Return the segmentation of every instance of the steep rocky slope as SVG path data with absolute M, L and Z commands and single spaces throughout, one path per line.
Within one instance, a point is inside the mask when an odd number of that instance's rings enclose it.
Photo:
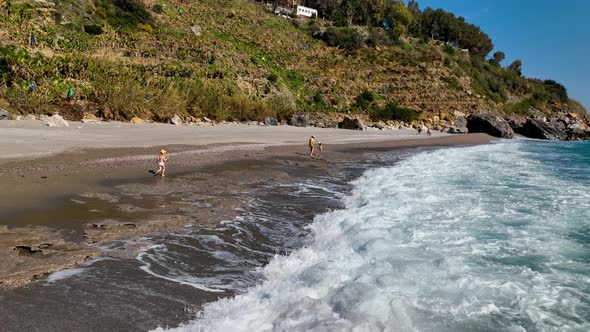
M 0 17 L 0 76 L 5 83 L 0 92 L 0 107 L 15 113 L 51 113 L 57 111 L 69 118 L 81 118 L 84 112 L 121 120 L 139 117 L 147 120 L 168 121 L 175 113 L 185 120 L 204 116 L 218 120 L 262 120 L 269 116 L 287 120 L 293 112 L 313 112 L 312 117 L 339 117 L 343 114 L 355 113 L 359 116 L 377 121 L 370 109 L 393 103 L 416 112 L 417 117 L 405 121 L 438 129 L 453 125 L 457 117 L 477 111 L 492 111 L 517 118 L 525 116 L 550 117 L 572 113 L 583 120 L 586 112 L 581 105 L 567 99 L 556 100 L 546 93 L 552 85 L 516 76 L 501 68 L 471 64 L 469 53 L 435 41 L 426 42 L 406 37 L 396 46 L 363 47 L 352 51 L 329 46 L 309 33 L 310 21 L 286 18 L 274 15 L 261 3 L 243 0 L 164 1 L 148 0 L 9 0 L 0 5 L 4 10 Z M 367 107 L 353 107 L 359 96 L 368 90 L 378 98 Z M 327 21 L 315 20 L 323 29 L 331 24 Z M 71 86 L 75 95 L 68 100 L 67 92 Z M 367 28 L 357 28 L 367 35 Z M 31 43 L 31 33 L 36 43 Z

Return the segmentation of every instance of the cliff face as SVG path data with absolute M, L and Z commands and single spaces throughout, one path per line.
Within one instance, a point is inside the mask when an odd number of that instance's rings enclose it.
M 0 49 L 0 75 L 6 84 L 0 92 L 0 106 L 16 113 L 89 112 L 117 119 L 129 119 L 135 116 L 163 121 L 178 113 L 181 117 L 204 116 L 220 120 L 261 120 L 269 115 L 285 120 L 292 112 L 307 111 L 325 114 L 370 111 L 351 107 L 362 92 L 369 91 L 378 96 L 372 107 L 394 103 L 418 112 L 417 121 L 435 127 L 450 126 L 460 114 L 491 110 L 510 116 L 550 116 L 560 112 L 584 115 L 585 111 L 580 105 L 563 98 L 558 100 L 552 94 L 553 85 L 525 79 L 498 66 L 472 64 L 468 53 L 434 41 L 426 42 L 404 37 L 398 46 L 363 47 L 353 51 L 328 46 L 309 34 L 310 22 L 282 18 L 272 14 L 261 4 L 243 0 L 205 1 L 65 0 L 23 0 L 4 2 L 5 13 L 0 21 L 0 34 L 3 44 Z M 65 95 L 71 86 L 75 92 L 73 100 L 68 100 Z M 330 22 L 319 21 L 324 28 Z M 30 82 L 36 87 L 31 91 Z

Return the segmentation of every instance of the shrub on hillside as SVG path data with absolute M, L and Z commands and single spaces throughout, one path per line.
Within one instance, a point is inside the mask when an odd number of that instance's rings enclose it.
M 377 95 L 372 92 L 368 90 L 365 90 L 355 98 L 355 102 L 352 106 L 359 109 L 363 111 L 369 110 L 370 109 L 372 105 L 378 97 Z
M 309 32 L 312 37 L 316 38 L 316 37 L 321 35 L 321 31 L 322 29 L 320 25 L 320 24 L 316 23 L 318 22 L 314 20 L 312 21 L 310 21 L 308 29 Z
M 161 3 L 160 5 L 159 3 L 157 4 L 155 4 L 152 9 L 155 13 L 160 14 L 164 13 L 164 8 Z
M 269 73 L 267 77 L 267 78 L 271 83 L 275 83 L 277 82 L 279 77 L 278 76 L 277 74 L 273 73 Z
M 451 45 L 447 44 L 445 44 L 443 48 L 443 51 L 447 54 L 453 56 L 457 54 L 456 48 Z
M 555 102 L 560 102 L 564 103 L 568 101 L 568 94 L 566 88 L 561 84 L 553 80 L 546 80 L 543 82 L 544 86 L 544 87 L 548 94 L 550 100 L 551 100 Z
M 504 108 L 505 113 L 510 114 L 514 114 L 524 116 L 528 116 L 530 113 L 530 109 L 532 105 L 532 101 L 529 99 L 527 99 L 514 104 L 507 104 Z
M 369 38 L 368 36 L 367 44 L 374 47 L 379 46 L 391 45 L 391 41 L 387 33 L 384 29 L 380 28 L 372 28 L 369 33 Z
M 292 95 L 274 95 L 266 100 L 267 105 L 275 116 L 277 118 L 280 120 L 287 120 L 296 110 L 296 104 L 294 99 Z
M 94 24 L 90 24 L 88 25 L 84 25 L 84 32 L 85 32 L 92 35 L 98 35 L 102 34 L 103 31 L 101 26 L 99 25 Z
M 150 24 L 144 23 L 138 23 L 137 25 L 137 29 L 141 31 L 144 31 L 149 33 L 153 33 L 153 28 Z
M 140 23 L 152 24 L 153 20 L 149 12 L 142 1 L 138 0 L 100 0 L 97 4 L 96 15 L 107 21 L 111 25 L 118 28 L 131 29 L 135 27 Z
M 448 76 L 444 78 L 442 80 L 448 84 L 450 88 L 457 90 L 461 90 L 462 88 L 462 87 L 457 77 L 453 76 Z
M 390 102 L 382 108 L 378 108 L 374 109 L 370 112 L 371 119 L 374 121 L 391 120 L 395 120 L 407 122 L 411 122 L 416 120 L 417 116 L 416 112 L 412 109 L 400 107 L 396 102 Z
M 364 38 L 360 32 L 354 28 L 344 27 L 339 28 L 335 27 L 330 27 L 326 32 L 322 34 L 322 38 L 329 46 L 338 47 L 344 48 L 349 50 L 353 50 L 361 48 L 364 46 Z

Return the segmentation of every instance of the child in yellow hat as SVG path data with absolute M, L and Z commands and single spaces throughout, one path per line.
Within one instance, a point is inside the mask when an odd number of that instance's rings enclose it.
M 159 169 L 154 173 L 154 177 L 155 176 L 161 173 L 161 177 L 165 177 L 165 171 L 166 167 L 165 166 L 165 162 L 167 161 L 166 150 L 162 149 L 160 152 L 159 156 L 157 158 L 157 162 L 159 166 Z

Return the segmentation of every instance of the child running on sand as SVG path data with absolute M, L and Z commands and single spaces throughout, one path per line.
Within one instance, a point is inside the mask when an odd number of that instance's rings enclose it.
M 313 159 L 313 154 L 315 150 L 315 137 L 313 136 L 312 135 L 309 139 L 308 143 L 310 150 L 310 155 Z
M 167 160 L 166 154 L 166 150 L 162 149 L 160 152 L 159 156 L 157 158 L 157 162 L 159 166 L 159 168 L 154 174 L 154 176 L 157 176 L 160 172 L 162 177 L 165 177 L 165 172 L 166 166 L 165 168 L 165 163 Z

